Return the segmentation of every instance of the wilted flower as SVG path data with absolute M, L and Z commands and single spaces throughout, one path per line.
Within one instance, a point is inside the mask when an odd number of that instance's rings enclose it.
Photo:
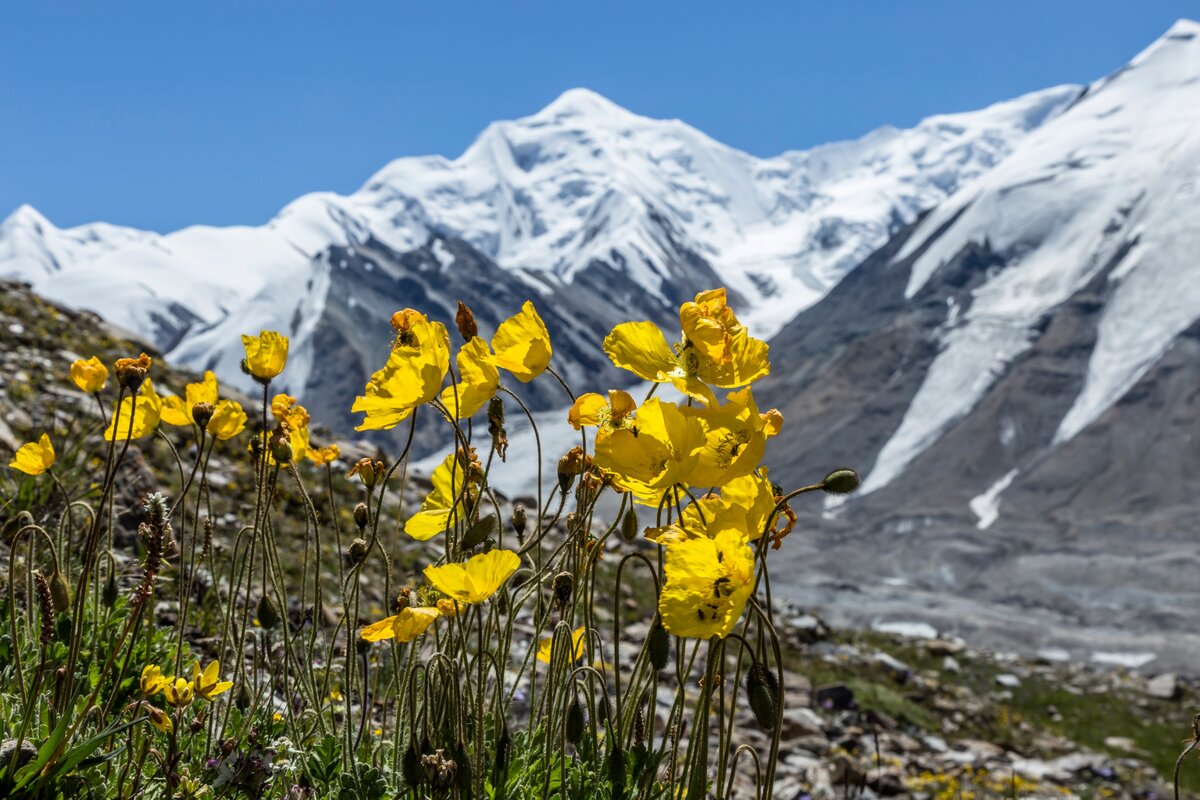
M 98 357 L 93 356 L 87 360 L 79 359 L 72 363 L 70 369 L 70 376 L 75 385 L 82 391 L 89 394 L 93 394 L 101 391 L 106 383 L 108 370 Z
M 56 455 L 48 434 L 43 433 L 37 442 L 24 443 L 15 453 L 13 460 L 9 463 L 9 467 L 33 476 L 40 475 L 55 464 Z
M 115 370 L 119 384 L 126 389 L 137 390 L 145 379 L 153 361 L 146 353 L 142 353 L 136 358 L 119 358 L 115 363 Z

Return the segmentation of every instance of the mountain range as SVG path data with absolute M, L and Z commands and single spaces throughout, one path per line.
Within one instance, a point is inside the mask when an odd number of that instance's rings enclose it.
M 724 285 L 753 332 L 771 340 L 773 369 L 759 403 L 781 407 L 788 422 L 768 457 L 783 483 L 809 482 L 832 466 L 854 465 L 866 478 L 858 497 L 801 509 L 806 536 L 780 556 L 804 565 L 790 589 L 799 599 L 835 606 L 857 620 L 922 619 L 952 630 L 1096 656 L 1141 647 L 1168 664 L 1176 647 L 1200 644 L 1186 623 L 1199 594 L 1185 578 L 1197 567 L 1190 540 L 1200 466 L 1200 264 L 1200 24 L 1182 20 L 1123 68 L 1087 86 L 1059 86 L 974 111 L 931 117 L 908 129 L 881 128 L 860 139 L 760 159 L 724 145 L 679 121 L 640 117 L 585 89 L 570 90 L 532 117 L 490 125 L 460 157 L 402 158 L 387 165 L 350 196 L 317 192 L 297 199 L 263 227 L 194 227 L 164 235 L 99 223 L 61 230 L 27 205 L 0 223 L 0 276 L 21 278 L 55 300 L 89 309 L 151 340 L 172 359 L 242 384 L 240 333 L 277 327 L 294 340 L 286 385 L 332 426 L 349 429 L 348 401 L 387 354 L 390 313 L 410 305 L 450 323 L 459 298 L 473 307 L 484 334 L 531 297 L 552 331 L 558 366 L 580 391 L 626 383 L 598 347 L 615 321 L 646 318 L 672 328 L 679 303 L 711 285 Z M 556 386 L 522 387 L 535 411 L 565 404 Z

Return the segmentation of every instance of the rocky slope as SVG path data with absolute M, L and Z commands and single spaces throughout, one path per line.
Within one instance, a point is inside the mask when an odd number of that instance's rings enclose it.
M 774 454 L 786 483 L 816 474 L 833 462 L 853 464 L 866 476 L 861 494 L 843 505 L 828 504 L 813 522 L 814 537 L 802 558 L 831 577 L 805 579 L 796 596 L 840 605 L 848 619 L 916 617 L 944 629 L 1033 650 L 1063 648 L 1083 658 L 1185 664 L 1200 643 L 1190 619 L 1200 595 L 1189 577 L 1199 565 L 1193 544 L 1200 460 L 1195 434 L 1200 424 L 1200 275 L 1196 261 L 1200 133 L 1200 25 L 1182 21 L 1123 69 L 1089 87 L 1082 99 L 1027 138 L 1009 158 L 890 242 L 772 340 L 778 378 L 765 398 L 780 405 L 793 428 Z

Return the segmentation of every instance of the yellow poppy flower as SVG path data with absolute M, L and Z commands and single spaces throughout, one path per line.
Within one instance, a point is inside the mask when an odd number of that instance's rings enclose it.
M 163 690 L 167 682 L 167 678 L 163 676 L 161 669 L 156 665 L 146 665 L 143 669 L 140 677 L 139 684 L 142 694 L 148 697 L 156 694 Z
M 491 363 L 506 370 L 523 383 L 527 383 L 542 373 L 549 364 L 552 354 L 552 349 L 547 328 L 531 301 L 525 301 L 520 312 L 502 322 L 498 327 L 491 343 L 495 355 L 490 357 Z
M 596 437 L 594 462 L 598 466 L 615 474 L 618 487 L 633 492 L 642 503 L 656 504 L 663 490 L 688 480 L 705 442 L 703 426 L 696 418 L 685 416 L 675 404 L 652 398 L 637 409 L 634 424 L 610 431 L 601 430 Z
M 366 386 L 364 396 L 357 397 L 351 410 L 367 415 L 356 430 L 371 430 L 390 429 L 408 417 L 414 409 L 436 397 L 449 367 L 449 334 L 441 322 L 429 322 L 423 315 L 413 312 L 406 321 L 407 327 L 397 340 L 385 366 L 371 377 Z
M 220 681 L 220 665 L 218 660 L 211 661 L 202 671 L 198 660 L 192 664 L 192 688 L 196 696 L 210 701 L 217 696 L 233 687 L 233 681 Z
M 442 615 L 436 607 L 407 607 L 398 614 L 364 627 L 360 634 L 362 639 L 372 642 L 393 638 L 402 643 L 410 642 L 422 635 L 433 622 Z
M 185 707 L 191 703 L 194 695 L 194 690 L 191 682 L 181 677 L 167 678 L 163 690 L 167 703 L 177 708 Z
M 271 412 L 287 435 L 287 440 L 291 450 L 291 456 L 293 463 L 308 457 L 310 451 L 308 426 L 311 418 L 309 413 L 304 406 L 298 404 L 295 397 L 281 393 L 273 398 L 270 405 Z M 268 451 L 267 456 L 268 463 L 275 464 L 275 458 Z
M 438 599 L 435 605 L 442 616 L 449 618 L 453 618 L 457 616 L 464 606 L 454 600 L 447 598 Z
M 775 506 L 775 492 L 764 467 L 758 471 L 730 480 L 722 487 L 720 495 L 709 494 L 686 506 L 678 519 L 670 526 L 647 529 L 646 538 L 664 545 L 693 538 L 715 538 L 720 532 L 730 532 L 746 537 L 750 542 L 757 541 L 764 534 L 767 520 Z M 776 521 L 777 530 L 782 518 Z
M 239 403 L 235 401 L 226 399 L 218 402 L 215 406 L 211 417 L 205 430 L 219 440 L 224 441 L 239 435 L 245 428 L 247 421 L 247 415 Z
M 268 382 L 282 372 L 286 364 L 289 346 L 289 338 L 277 332 L 264 330 L 257 336 L 242 335 L 242 340 L 245 351 L 244 367 L 248 373 L 261 382 Z
M 9 467 L 34 476 L 42 474 L 54 464 L 56 456 L 54 449 L 48 434 L 43 433 L 37 442 L 25 443 L 15 452 L 13 460 L 9 463 Z
M 602 429 L 622 428 L 636 409 L 636 403 L 629 393 L 619 390 L 609 390 L 607 398 L 595 393 L 587 393 L 577 398 L 568 413 L 568 421 L 577 431 L 584 427 L 598 427 Z
M 82 391 L 89 394 L 93 394 L 102 390 L 107 380 L 108 370 L 98 357 L 93 356 L 86 360 L 80 359 L 73 362 L 70 368 L 70 376 L 75 385 Z
M 745 535 L 723 530 L 713 538 L 703 537 L 671 543 L 666 546 L 665 581 L 659 600 L 659 611 L 665 627 L 672 635 L 691 638 L 725 637 L 732 631 L 743 611 L 754 583 L 754 557 Z
M 218 385 L 215 373 L 206 370 L 202 382 L 188 384 L 185 388 L 185 397 L 171 396 L 162 399 L 161 421 L 172 426 L 186 426 L 194 424 L 193 407 L 199 403 L 207 403 L 214 406 L 218 403 Z
M 651 322 L 630 322 L 617 325 L 604 341 L 603 349 L 616 366 L 626 369 L 646 380 L 674 385 L 680 392 L 712 404 L 713 396 L 709 385 L 725 388 L 735 388 L 746 385 L 770 372 L 768 343 L 749 336 L 747 329 L 739 322 L 725 303 L 724 289 L 697 294 L 695 302 L 682 304 L 680 316 L 683 338 L 672 348 L 661 330 Z
M 425 568 L 424 575 L 434 587 L 447 596 L 464 604 L 478 604 L 491 597 L 520 566 L 520 558 L 517 553 L 509 550 L 496 549 L 472 557 L 464 563 L 452 563 L 441 566 L 429 566 Z
M 308 459 L 318 466 L 322 466 L 330 463 L 338 458 L 340 454 L 340 447 L 336 444 L 332 444 L 325 447 L 319 448 L 309 448 L 306 454 Z
M 587 633 L 587 627 L 583 626 L 576 629 L 571 633 L 573 655 L 571 661 L 576 662 L 584 656 Z M 540 641 L 536 657 L 539 662 L 550 664 L 554 636 L 544 638 Z
M 448 529 L 452 523 L 456 509 L 459 516 L 463 515 L 463 508 L 460 497 L 465 483 L 465 470 L 456 453 L 451 452 L 434 471 L 431 477 L 432 489 L 423 501 L 420 509 L 404 523 L 404 531 L 411 537 L 420 541 L 426 541 Z
M 160 420 L 162 403 L 154 388 L 152 381 L 147 379 L 142 383 L 137 397 L 124 397 L 112 416 L 104 435 L 105 441 L 123 441 L 129 434 L 132 419 L 132 439 L 140 439 L 153 434 Z
M 479 411 L 497 391 L 499 384 L 499 373 L 495 365 L 491 360 L 491 354 L 487 344 L 482 338 L 475 337 L 461 347 L 456 357 L 460 381 L 454 386 L 449 386 L 442 390 L 441 401 L 448 411 L 459 419 L 469 418 Z
M 689 483 L 698 486 L 720 487 L 732 479 L 749 474 L 757 467 L 764 454 L 767 436 L 764 417 L 758 412 L 750 387 L 730 393 L 724 405 L 715 404 L 704 408 L 688 407 L 681 409 L 685 415 L 699 420 L 704 427 L 705 443 L 699 454 L 698 462 L 689 477 Z

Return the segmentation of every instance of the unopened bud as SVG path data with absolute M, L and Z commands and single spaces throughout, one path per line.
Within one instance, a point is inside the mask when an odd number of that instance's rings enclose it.
M 647 637 L 647 649 L 651 666 L 657 671 L 664 670 L 670 658 L 670 637 L 662 622 L 661 617 L 656 615 Z
M 745 681 L 745 686 L 748 696 L 751 710 L 756 720 L 764 729 L 773 730 L 777 721 L 777 711 L 778 683 L 775 675 L 763 665 L 759 663 L 754 663 L 746 674 Z
M 352 477 L 357 475 L 365 486 L 369 489 L 373 489 L 386 472 L 386 466 L 383 461 L 366 457 L 359 460 L 352 468 L 349 474 Z
M 356 525 L 360 531 L 365 530 L 369 522 L 369 510 L 365 503 L 360 502 L 353 508 L 353 517 Z
M 565 727 L 566 738 L 573 745 L 578 746 L 582 740 L 585 726 L 585 718 L 582 705 L 576 696 L 568 709 Z
M 555 603 L 560 609 L 565 607 L 570 601 L 573 590 L 573 576 L 568 572 L 559 572 L 553 579 L 552 587 Z
M 282 428 L 275 431 L 271 436 L 269 440 L 269 447 L 271 455 L 278 464 L 285 465 L 291 462 L 293 458 L 293 449 L 288 434 Z
M 632 541 L 637 537 L 639 529 L 639 521 L 635 510 L 631 507 L 626 512 L 622 519 L 621 526 L 621 535 L 624 540 L 628 542 Z
M 400 590 L 394 603 L 394 612 L 398 614 L 405 609 L 412 605 L 412 591 L 407 587 Z
M 281 617 L 278 610 L 268 595 L 264 594 L 260 596 L 257 608 L 256 615 L 260 625 L 267 630 L 271 630 L 278 626 L 281 621 Z
M 860 481 L 858 474 L 853 469 L 843 468 L 829 473 L 824 480 L 822 488 L 828 493 L 839 495 L 843 495 L 851 493 L 859 487 Z
M 52 604 L 55 611 L 60 613 L 65 611 L 71 606 L 71 587 L 68 579 L 57 567 L 50 577 L 49 584 L 52 600 Z

